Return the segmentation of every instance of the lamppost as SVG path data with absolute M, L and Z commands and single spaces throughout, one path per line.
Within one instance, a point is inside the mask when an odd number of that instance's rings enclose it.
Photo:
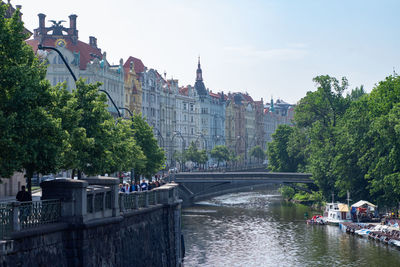
M 61 58 L 64 63 L 72 76 L 76 84 L 77 79 L 75 75 L 67 62 L 62 54 L 58 49 L 54 47 L 44 46 L 41 44 L 39 44 L 38 47 L 39 50 L 43 50 L 48 49 L 55 51 L 56 51 Z M 121 116 L 120 112 L 115 103 L 109 94 L 109 93 L 104 90 L 100 89 L 98 91 L 104 92 L 108 97 L 113 105 L 117 111 L 118 115 L 118 117 L 122 117 Z
M 127 108 L 123 107 L 119 107 L 119 109 L 125 110 L 128 111 L 128 112 L 130 115 L 132 119 L 133 115 L 132 111 Z
M 239 143 L 237 142 L 241 139 L 244 143 L 245 148 L 244 155 L 244 162 L 246 166 L 247 162 L 247 146 L 246 139 L 242 136 L 237 136 L 237 138 L 236 142 Z
M 170 163 L 172 166 L 172 155 L 173 157 L 172 149 L 173 143 L 175 136 L 179 136 L 182 140 L 182 155 L 183 155 L 185 144 L 184 146 L 185 142 L 185 141 L 180 131 L 175 131 L 173 135 L 171 140 L 170 155 Z
M 161 138 L 161 142 L 162 141 L 160 145 L 165 149 L 164 146 L 164 139 L 160 131 L 157 127 L 153 126 L 153 129 L 157 131 L 157 135 Z
M 202 132 L 198 132 L 198 136 L 195 142 L 196 142 L 197 145 L 197 142 L 200 137 L 203 138 L 204 144 L 204 146 L 203 147 L 207 155 L 208 155 L 207 150 L 207 140 Z M 207 161 L 207 166 L 208 164 L 208 159 Z
M 39 50 L 44 50 L 49 49 L 57 52 L 60 57 L 69 71 L 74 80 L 75 84 L 77 80 L 77 79 L 75 75 L 67 62 L 62 54 L 58 49 L 54 47 L 44 46 L 41 44 L 39 44 L 38 47 Z M 108 97 L 117 111 L 118 115 L 118 117 L 122 117 L 121 116 L 120 112 L 115 103 L 109 94 L 109 93 L 104 90 L 100 89 L 98 91 L 104 92 Z M 82 171 L 78 170 L 78 179 L 81 179 L 81 172 Z
M 118 108 L 120 109 L 128 111 L 129 115 L 130 114 L 132 122 L 132 126 L 131 124 L 132 130 L 134 127 L 133 122 L 134 122 L 133 118 L 133 114 L 132 111 L 127 108 L 123 107 Z M 132 184 L 135 178 L 134 175 L 134 169 L 132 166 L 130 174 L 131 184 Z

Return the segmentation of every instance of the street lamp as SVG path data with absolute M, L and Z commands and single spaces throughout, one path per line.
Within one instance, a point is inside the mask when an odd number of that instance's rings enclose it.
M 38 47 L 39 50 L 43 50 L 49 49 L 57 52 L 60 57 L 69 71 L 74 80 L 75 84 L 77 80 L 77 79 L 75 75 L 67 62 L 62 54 L 58 49 L 54 47 L 44 46 L 41 44 L 39 44 Z M 118 117 L 121 117 L 119 110 L 111 97 L 108 92 L 104 91 L 106 90 L 99 89 L 99 91 L 104 92 L 108 97 L 114 106 L 117 111 L 118 115 Z M 78 170 L 78 179 L 81 179 L 81 172 L 82 171 Z
M 180 131 L 175 131 L 173 135 L 171 140 L 170 155 L 170 163 L 172 166 L 172 149 L 173 143 L 175 136 L 179 135 L 178 136 L 182 139 L 182 155 L 183 155 L 185 143 L 185 141 Z
M 246 166 L 247 162 L 247 146 L 246 139 L 242 136 L 237 136 L 237 141 L 235 142 L 238 142 L 241 138 L 244 143 L 245 147 L 244 156 L 244 161 Z
M 133 113 L 127 108 L 123 107 L 119 107 L 119 109 L 125 110 L 128 111 L 129 115 L 130 113 L 131 119 L 133 117 Z
M 77 79 L 75 75 L 67 62 L 62 54 L 58 49 L 54 47 L 44 46 L 41 44 L 39 44 L 38 47 L 39 50 L 43 50 L 48 49 L 56 51 L 61 58 L 64 63 L 72 76 L 76 84 Z M 111 97 L 107 91 L 100 89 L 98 91 L 104 92 L 108 97 L 117 111 L 118 115 L 118 117 L 121 117 L 120 111 L 119 110 Z
M 157 127 L 153 126 L 153 130 L 154 128 L 157 132 L 157 135 L 161 138 L 162 144 L 161 145 L 164 149 L 164 139 L 160 131 Z

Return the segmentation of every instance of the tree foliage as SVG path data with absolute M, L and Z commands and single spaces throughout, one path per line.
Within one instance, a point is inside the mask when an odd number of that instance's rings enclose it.
M 154 135 L 153 130 L 140 114 L 138 114 L 133 116 L 134 137 L 137 143 L 140 147 L 145 157 L 145 164 L 142 166 L 136 166 L 135 175 L 139 175 L 142 174 L 148 177 L 159 171 L 162 167 L 165 161 L 165 154 L 163 149 L 158 146 L 157 140 Z
M 219 167 L 220 162 L 228 161 L 230 156 L 229 149 L 224 145 L 217 145 L 212 149 L 210 153 L 211 157 L 217 160 L 217 166 Z
M 0 176 L 5 177 L 10 177 L 14 171 L 20 171 L 25 170 L 28 182 L 28 190 L 30 190 L 33 172 L 49 173 L 55 171 L 62 146 L 62 132 L 60 126 L 60 121 L 53 117 L 50 111 L 54 102 L 49 83 L 45 78 L 46 67 L 38 61 L 32 50 L 25 42 L 26 36 L 23 32 L 23 24 L 19 18 L 20 13 L 18 9 L 9 20 L 4 17 L 7 5 L 0 5 Z
M 260 161 L 264 160 L 265 156 L 265 153 L 260 146 L 257 145 L 257 146 L 252 147 L 249 153 L 250 157 L 254 157 L 255 158 L 259 161 Z
M 268 147 L 268 154 L 272 170 L 281 171 L 306 171 L 311 172 L 314 180 L 323 196 L 328 199 L 333 191 L 341 200 L 345 198 L 347 190 L 351 193 L 352 199 L 364 199 L 375 201 L 380 205 L 397 206 L 400 195 L 400 77 L 395 75 L 387 77 L 384 81 L 379 82 L 370 94 L 365 93 L 363 87 L 355 88 L 346 96 L 342 96 L 347 87 L 347 81 L 344 77 L 341 83 L 334 78 L 327 76 L 318 76 L 314 80 L 317 84 L 317 90 L 313 92 L 308 92 L 306 96 L 300 100 L 295 110 L 295 124 L 293 128 L 286 126 L 279 127 L 273 136 L 274 140 Z

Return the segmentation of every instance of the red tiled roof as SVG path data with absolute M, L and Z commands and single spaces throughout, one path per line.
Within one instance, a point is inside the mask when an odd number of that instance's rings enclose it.
M 245 99 L 245 100 L 249 102 L 253 102 L 253 100 L 251 96 L 246 94 L 242 94 L 242 95 Z
M 131 61 L 133 61 L 134 67 L 135 72 L 138 74 L 144 72 L 145 67 L 143 63 L 140 59 L 130 56 L 126 61 L 123 66 L 126 73 L 127 72 L 128 72 L 130 68 Z
M 72 52 L 80 52 L 80 69 L 82 70 L 86 69 L 86 67 L 87 63 L 91 61 L 94 57 L 90 55 L 92 54 L 97 55 L 101 60 L 102 56 L 101 49 L 94 47 L 93 47 L 88 44 L 78 40 L 75 45 L 69 38 L 65 38 L 66 44 L 66 48 Z M 37 51 L 38 44 L 38 40 L 31 39 L 26 41 L 28 45 L 30 45 L 35 52 Z M 49 46 L 54 47 L 55 45 L 55 41 L 57 40 L 50 38 L 46 38 L 44 41 L 43 45 L 45 46 Z
M 179 94 L 183 95 L 188 96 L 188 87 L 181 87 L 179 90 Z
M 212 97 L 220 99 L 218 98 L 222 97 L 218 94 L 212 93 L 210 90 L 209 95 Z

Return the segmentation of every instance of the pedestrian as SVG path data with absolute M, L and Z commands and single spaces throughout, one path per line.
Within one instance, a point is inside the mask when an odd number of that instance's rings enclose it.
M 21 186 L 21 190 L 17 193 L 16 198 L 17 201 L 23 202 L 32 201 L 32 198 L 30 194 L 26 191 L 26 187 L 25 186 Z
M 119 184 L 119 192 L 124 193 L 125 193 L 125 187 L 124 189 L 123 184 Z
M 124 184 L 125 192 L 125 193 L 129 194 L 130 192 L 130 186 L 129 182 L 127 182 Z
M 130 187 L 130 188 L 129 192 L 133 192 L 136 191 L 136 187 L 134 183 L 135 182 L 133 182 Z
M 140 185 L 142 191 L 147 191 L 148 189 L 148 185 L 145 180 L 146 179 L 143 179 L 141 184 Z
M 140 188 L 140 184 L 139 180 L 136 184 L 136 189 L 138 192 L 142 191 L 141 186 Z

